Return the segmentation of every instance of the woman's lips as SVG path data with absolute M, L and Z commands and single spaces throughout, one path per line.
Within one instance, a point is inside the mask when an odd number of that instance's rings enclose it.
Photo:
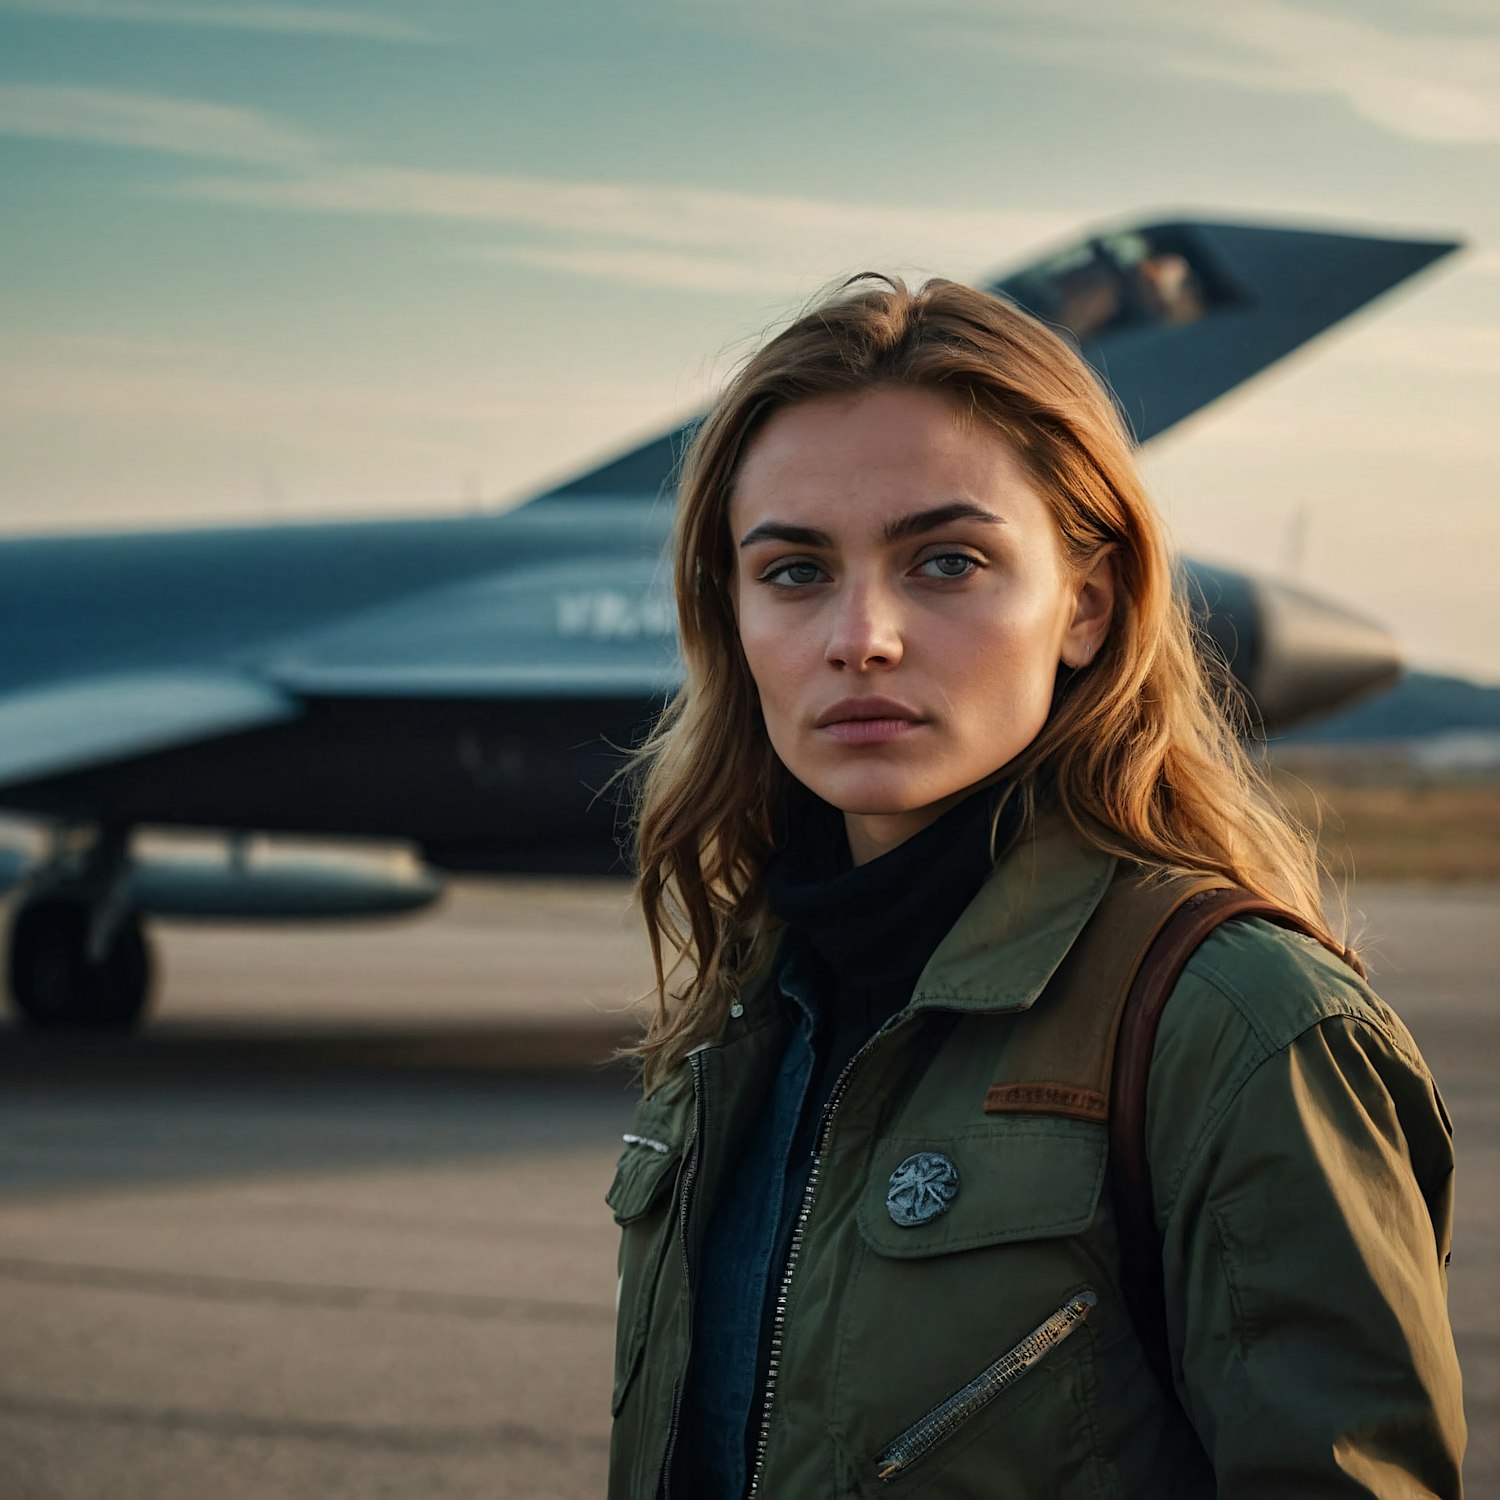
M 854 745 L 867 745 L 884 743 L 904 737 L 921 727 L 921 721 L 903 718 L 854 718 L 837 720 L 819 727 L 821 732 L 841 744 Z

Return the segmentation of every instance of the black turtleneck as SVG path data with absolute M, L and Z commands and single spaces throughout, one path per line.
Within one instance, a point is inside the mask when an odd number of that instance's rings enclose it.
M 769 909 L 788 926 L 784 960 L 809 970 L 817 1002 L 816 1063 L 797 1144 L 803 1157 L 811 1153 L 809 1136 L 843 1067 L 876 1030 L 908 1001 L 923 968 L 993 866 L 992 831 L 994 811 L 1004 788 L 992 786 L 975 792 L 893 850 L 860 866 L 852 865 L 842 813 L 811 796 L 798 808 L 791 832 L 767 871 Z M 1003 851 L 1013 819 L 1014 802 L 1006 807 L 993 847 Z

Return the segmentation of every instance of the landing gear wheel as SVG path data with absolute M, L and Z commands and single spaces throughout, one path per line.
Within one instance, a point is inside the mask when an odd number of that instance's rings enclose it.
M 128 913 L 119 921 L 108 949 L 100 961 L 91 962 L 86 949 L 91 909 L 82 901 L 54 895 L 23 903 L 15 913 L 10 931 L 9 984 L 11 1000 L 25 1022 L 38 1029 L 81 1028 L 122 1031 L 134 1027 L 143 1015 L 150 996 L 151 956 L 137 913 Z

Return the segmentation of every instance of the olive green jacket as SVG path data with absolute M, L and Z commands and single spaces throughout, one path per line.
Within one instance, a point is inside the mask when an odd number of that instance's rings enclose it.
M 1114 1218 L 1105 1186 L 1107 1126 L 1049 1105 L 985 1112 L 1010 1058 L 1048 1003 L 1048 985 L 1114 879 L 1116 864 L 1046 819 L 1035 836 L 1006 855 L 932 958 L 906 1007 L 858 1054 L 834 1089 L 782 1292 L 751 1493 L 766 1500 L 825 1500 L 829 1497 L 1458 1496 L 1465 1427 L 1446 1297 L 1453 1164 L 1449 1118 L 1405 1026 L 1347 967 L 1311 941 L 1256 920 L 1226 924 L 1200 947 L 1173 991 L 1155 1044 L 1147 1135 L 1163 1260 L 1176 1400 L 1155 1382 L 1120 1291 Z M 670 1463 L 692 1335 L 692 1275 L 705 1221 L 777 1066 L 788 1031 L 774 984 L 763 976 L 716 1042 L 695 1052 L 639 1106 L 608 1200 L 622 1229 L 610 1497 L 655 1500 Z M 959 1186 L 947 1210 L 916 1224 L 898 1224 L 887 1202 L 893 1171 L 919 1152 L 946 1157 Z

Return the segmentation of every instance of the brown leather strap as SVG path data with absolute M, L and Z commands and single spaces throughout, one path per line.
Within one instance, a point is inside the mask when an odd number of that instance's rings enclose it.
M 1147 1094 L 1152 1054 L 1162 1012 L 1183 969 L 1200 944 L 1222 923 L 1235 917 L 1258 916 L 1287 928 L 1317 936 L 1300 917 L 1243 889 L 1231 887 L 1199 892 L 1189 897 L 1164 923 L 1147 950 L 1127 994 L 1121 1016 L 1112 1075 L 1109 1126 L 1110 1179 L 1119 1230 L 1124 1294 L 1149 1361 L 1167 1395 L 1175 1394 L 1167 1331 L 1160 1234 L 1157 1229 L 1147 1150 Z
M 1127 868 L 1112 879 L 1101 900 L 1027 1015 L 1025 1025 L 1014 1030 L 982 1105 L 987 1114 L 1054 1114 L 1105 1123 L 1107 1116 L 1119 1021 L 1126 995 L 1152 941 L 1172 912 L 1197 891 L 1224 887 L 1223 877 L 1175 872 L 1164 880 L 1158 872 Z

